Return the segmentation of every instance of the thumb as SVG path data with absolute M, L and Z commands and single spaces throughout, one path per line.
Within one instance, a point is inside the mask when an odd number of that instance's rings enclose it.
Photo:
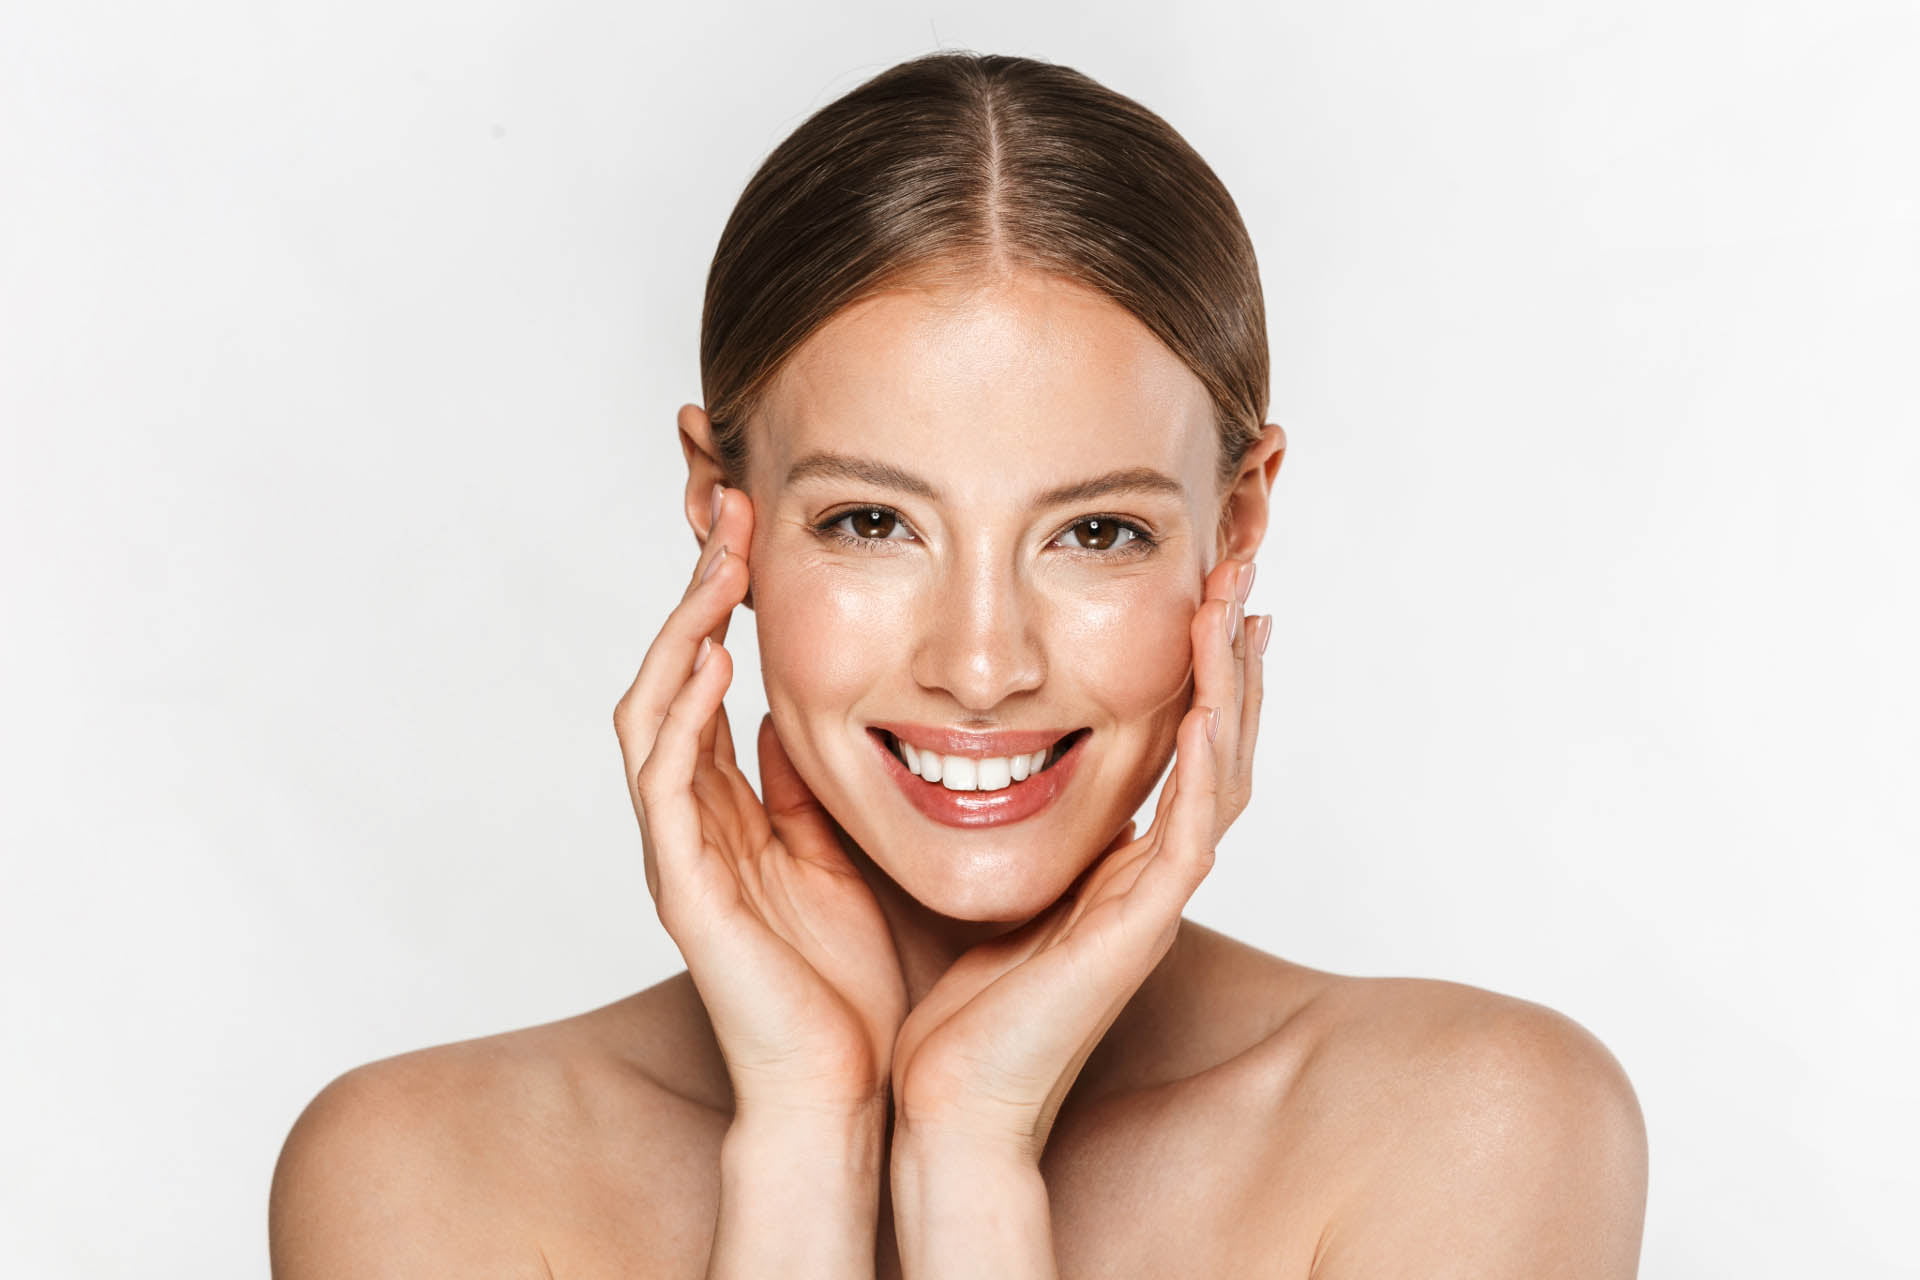
M 774 832 L 790 853 L 816 860 L 844 861 L 830 817 L 793 765 L 773 725 L 770 713 L 762 717 L 757 742 L 763 803 Z

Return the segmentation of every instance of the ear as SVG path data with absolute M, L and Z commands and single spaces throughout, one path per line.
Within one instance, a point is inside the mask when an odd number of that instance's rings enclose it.
M 710 418 L 702 407 L 686 403 L 679 409 L 677 417 L 679 441 L 688 472 L 684 498 L 685 516 L 699 544 L 704 548 L 709 536 L 714 485 L 725 483 L 724 473 L 717 458 Z
M 1224 496 L 1217 545 L 1217 559 L 1230 557 L 1250 559 L 1261 545 L 1268 525 L 1271 490 L 1286 450 L 1286 433 L 1278 424 L 1268 423 L 1263 427 L 1260 437 L 1245 454 L 1235 477 Z
M 702 407 L 687 403 L 679 409 L 677 417 L 679 441 L 688 472 L 684 496 L 684 514 L 700 546 L 704 549 L 711 533 L 713 487 L 727 484 L 725 472 L 717 457 L 710 417 Z M 742 602 L 748 610 L 753 609 L 753 594 L 750 586 Z

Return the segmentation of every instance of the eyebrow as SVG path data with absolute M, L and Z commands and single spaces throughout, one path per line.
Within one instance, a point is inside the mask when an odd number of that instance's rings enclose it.
M 939 500 L 938 490 L 929 482 L 905 470 L 884 462 L 852 455 L 822 451 L 808 454 L 795 462 L 788 472 L 785 484 L 790 487 L 805 479 L 820 477 L 860 481 L 912 494 L 933 501 Z
M 891 464 L 854 455 L 831 452 L 814 452 L 799 459 L 788 471 L 786 482 L 789 487 L 803 480 L 817 477 L 856 480 L 918 496 L 931 501 L 940 501 L 940 492 L 930 481 Z M 1050 489 L 1035 496 L 1032 506 L 1047 507 L 1076 503 L 1117 494 L 1160 494 L 1178 497 L 1184 495 L 1184 487 L 1171 476 L 1148 467 L 1123 468 Z

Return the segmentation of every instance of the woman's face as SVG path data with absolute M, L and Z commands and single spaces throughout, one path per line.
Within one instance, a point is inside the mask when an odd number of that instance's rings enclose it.
M 1199 379 L 1133 316 L 1103 296 L 1055 277 L 1021 272 L 967 284 L 895 288 L 847 308 L 797 349 L 764 398 L 750 430 L 748 491 L 756 509 L 750 563 L 764 679 L 775 728 L 800 774 L 855 842 L 905 891 L 939 914 L 972 921 L 1023 921 L 1058 899 L 1145 799 L 1167 762 L 1190 692 L 1190 622 L 1216 555 L 1221 504 L 1212 403 Z M 942 781 L 926 781 L 902 759 L 910 755 L 929 774 L 928 752 L 939 754 Z

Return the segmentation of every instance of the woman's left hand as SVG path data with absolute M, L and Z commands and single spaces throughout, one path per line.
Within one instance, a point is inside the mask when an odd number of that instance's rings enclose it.
M 897 1036 L 892 1067 L 897 1139 L 942 1146 L 951 1140 L 972 1150 L 1037 1163 L 1058 1109 L 1089 1054 L 1172 944 L 1184 906 L 1212 865 L 1216 843 L 1247 803 L 1262 691 L 1261 653 L 1272 618 L 1242 620 L 1242 603 L 1253 576 L 1252 562 L 1230 559 L 1215 566 L 1191 626 L 1194 671 L 1192 703 L 1178 727 L 1174 767 L 1146 833 L 1135 840 L 1130 821 L 1070 893 L 1033 922 L 965 953 L 912 1010 Z

